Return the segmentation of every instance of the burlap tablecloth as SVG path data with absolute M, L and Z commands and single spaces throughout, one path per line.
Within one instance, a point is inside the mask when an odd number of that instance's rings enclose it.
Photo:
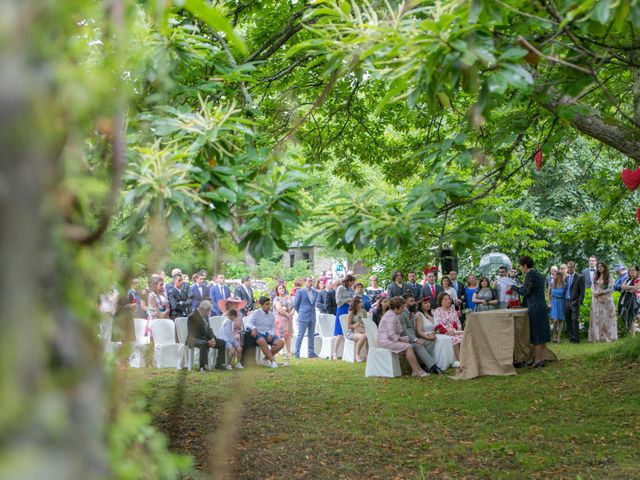
M 463 340 L 461 346 L 460 358 L 462 369 L 454 378 L 459 379 L 469 379 L 485 375 L 516 375 L 516 370 L 513 365 L 514 362 L 527 362 L 530 358 L 531 346 L 529 342 L 529 321 L 526 309 L 508 309 L 483 312 L 475 312 L 467 315 Z M 558 360 L 555 354 L 548 349 L 546 359 L 550 361 Z

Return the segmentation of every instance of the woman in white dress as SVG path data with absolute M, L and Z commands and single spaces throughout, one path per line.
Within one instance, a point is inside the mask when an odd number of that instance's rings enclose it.
M 418 306 L 418 311 L 416 314 L 416 332 L 418 337 L 428 340 L 433 340 L 435 335 L 435 342 L 433 356 L 439 369 L 446 370 L 456 361 L 453 345 L 449 336 L 441 334 L 435 334 L 435 323 L 431 311 L 431 304 L 429 298 L 423 298 Z

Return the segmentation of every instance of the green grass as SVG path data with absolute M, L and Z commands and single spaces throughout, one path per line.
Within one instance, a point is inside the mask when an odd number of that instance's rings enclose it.
M 229 464 L 234 478 L 393 478 L 426 479 L 457 478 L 518 479 L 529 478 L 640 479 L 640 379 L 637 363 L 620 361 L 606 352 L 636 351 L 639 339 L 624 339 L 616 344 L 552 345 L 561 360 L 543 369 L 525 369 L 510 377 L 485 377 L 468 381 L 454 381 L 445 377 L 381 379 L 364 377 L 364 365 L 340 362 L 303 360 L 276 370 L 260 368 L 253 372 L 182 373 L 169 370 L 130 371 L 131 391 L 144 396 L 157 427 L 168 435 L 171 448 L 194 456 L 196 467 L 203 472 L 210 468 L 211 434 L 224 419 L 227 402 L 243 406 L 233 422 L 238 426 L 236 442 L 230 441 L 224 448 L 233 454 Z

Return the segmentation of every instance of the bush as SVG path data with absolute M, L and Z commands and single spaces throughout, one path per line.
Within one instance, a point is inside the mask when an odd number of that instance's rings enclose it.
M 227 278 L 236 279 L 240 279 L 244 276 L 250 274 L 250 270 L 248 266 L 241 262 L 233 262 L 225 265 L 224 268 L 224 273 Z

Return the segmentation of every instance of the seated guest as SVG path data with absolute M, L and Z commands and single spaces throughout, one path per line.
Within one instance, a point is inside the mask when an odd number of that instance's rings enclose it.
M 364 361 L 360 353 L 367 343 L 367 338 L 365 332 L 364 321 L 367 317 L 367 313 L 364 309 L 361 297 L 355 296 L 350 306 L 347 321 L 347 330 L 345 333 L 345 337 L 350 340 L 356 342 L 355 350 L 356 362 L 360 362 Z
M 496 309 L 498 304 L 498 295 L 496 291 L 490 287 L 490 280 L 486 277 L 482 277 L 477 291 L 473 294 L 472 301 L 476 306 L 476 311 L 481 312 Z
M 367 295 L 363 293 L 364 288 L 363 287 L 362 283 L 358 282 L 354 284 L 354 291 L 355 295 L 361 297 L 362 301 L 362 305 L 365 311 L 369 312 L 371 308 L 371 301 Z
M 404 311 L 399 315 L 399 319 L 401 331 L 400 335 L 408 337 L 413 346 L 414 352 L 428 371 L 438 374 L 443 372 L 437 366 L 433 355 L 435 344 L 435 336 L 424 336 L 418 335 L 417 320 L 418 309 L 412 293 L 405 293 L 404 298 L 406 303 Z M 425 302 L 429 303 L 428 298 Z
M 440 358 L 444 368 L 448 368 L 454 362 L 455 358 L 453 346 L 449 337 L 444 335 L 436 335 L 435 330 L 436 325 L 431 309 L 431 301 L 427 298 L 422 298 L 418 304 L 418 310 L 415 317 L 416 319 L 415 325 L 417 337 L 421 338 L 431 343 L 432 349 L 429 350 L 430 355 L 438 362 Z M 445 373 L 436 365 L 429 370 L 433 373 L 440 374 Z M 446 362 L 441 360 L 446 358 Z M 426 347 L 431 347 L 427 344 Z
M 215 348 L 217 351 L 217 356 L 215 368 L 220 370 L 224 370 L 225 348 L 226 342 L 216 337 L 211 330 L 208 320 L 212 309 L 211 304 L 208 300 L 202 300 L 197 309 L 190 314 L 187 321 L 188 334 L 186 342 L 186 346 L 199 348 L 200 352 L 199 356 L 200 360 L 200 371 L 204 371 L 206 365 L 208 361 L 208 354 L 209 348 Z
M 389 308 L 389 300 L 385 292 L 381 292 L 376 298 L 372 306 L 372 319 L 374 323 L 378 326 L 382 316 L 386 313 Z
M 442 292 L 438 297 L 437 303 L 438 307 L 433 311 L 434 321 L 436 323 L 435 332 L 449 335 L 453 344 L 456 361 L 453 366 L 459 368 L 460 352 L 460 344 L 462 340 L 462 333 L 460 327 L 458 316 L 453 305 L 451 297 L 446 293 Z
M 378 348 L 385 348 L 406 357 L 412 369 L 412 376 L 417 377 L 424 377 L 428 375 L 419 365 L 408 337 L 404 336 L 400 337 L 400 325 L 398 317 L 404 310 L 405 302 L 404 298 L 400 297 L 394 297 L 389 302 L 390 309 L 383 315 L 378 328 L 377 343 Z
M 270 311 L 271 301 L 268 297 L 262 296 L 259 300 L 260 308 L 254 311 L 247 321 L 247 328 L 251 330 L 251 336 L 256 339 L 256 343 L 261 349 L 267 360 L 265 365 L 276 369 L 278 365 L 273 357 L 284 347 L 284 341 L 275 335 L 276 326 L 274 313 Z
M 234 309 L 229 309 L 225 314 L 226 318 L 221 326 L 219 338 L 225 341 L 228 355 L 228 359 L 226 369 L 231 370 L 234 363 L 236 369 L 242 369 L 243 367 L 241 363 L 242 353 L 242 349 L 239 336 L 236 336 L 234 325 L 240 318 L 237 311 Z
M 377 280 L 377 276 L 373 275 L 369 277 L 369 284 L 366 289 L 365 292 L 369 298 L 374 299 L 376 298 L 376 296 L 385 291 L 378 285 Z

